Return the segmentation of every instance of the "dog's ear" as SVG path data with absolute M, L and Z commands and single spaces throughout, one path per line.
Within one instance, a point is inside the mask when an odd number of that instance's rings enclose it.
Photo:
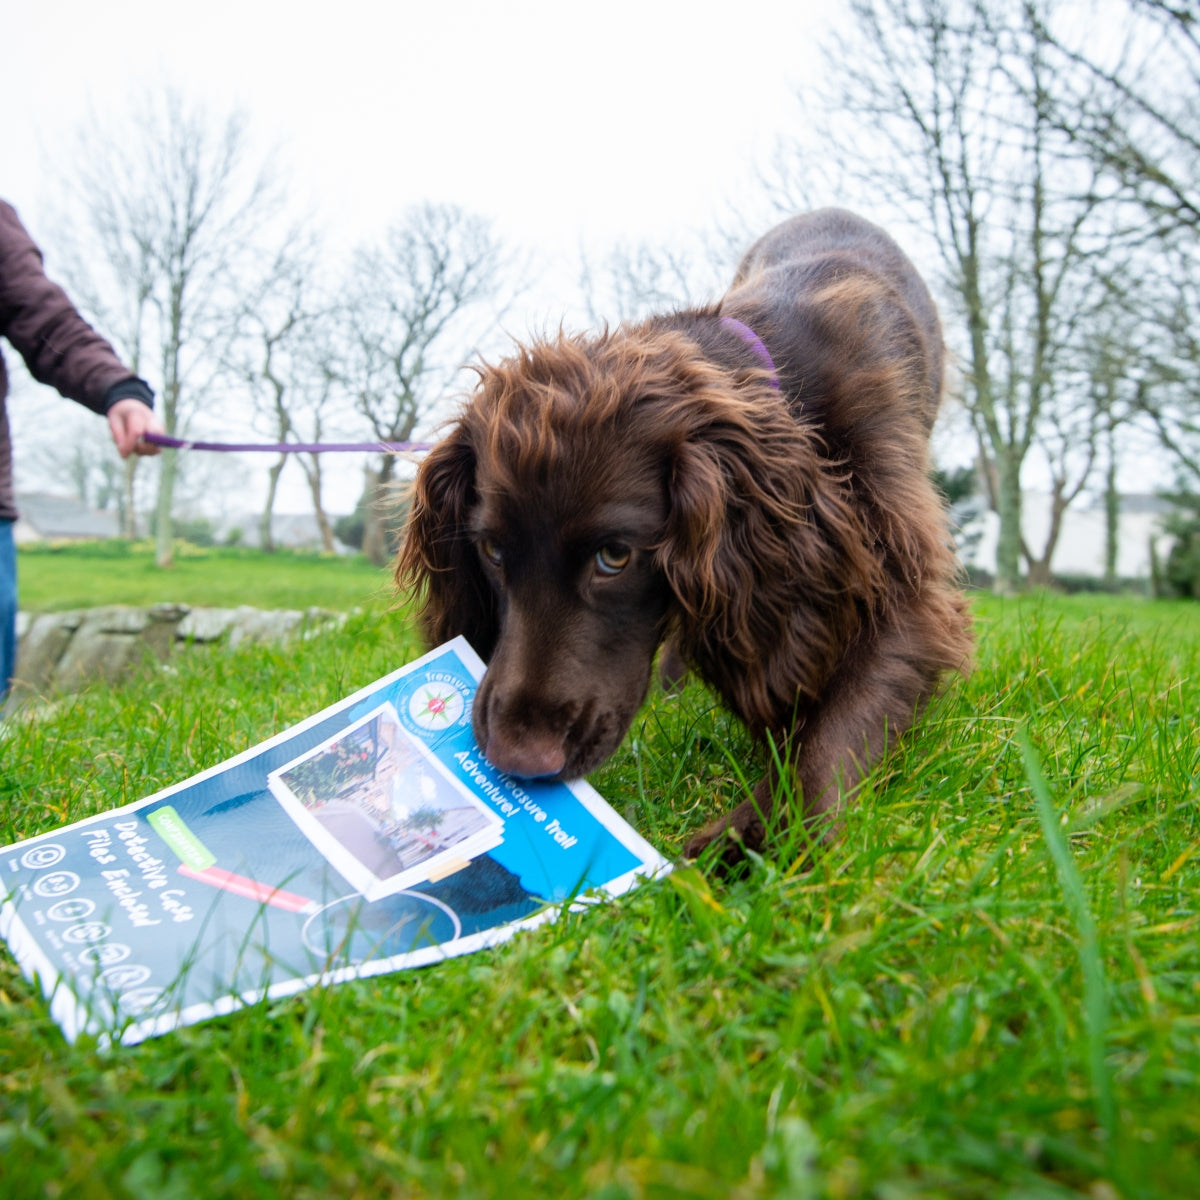
M 675 449 L 670 475 L 668 525 L 657 558 L 673 592 L 677 648 L 756 734 L 790 720 L 797 703 L 815 698 L 833 665 L 832 658 L 858 617 L 863 581 L 878 578 L 879 565 L 864 550 L 864 534 L 851 498 L 848 475 L 824 462 L 814 438 L 779 405 L 749 406 L 708 399 L 708 419 L 692 426 Z
M 416 593 L 419 621 L 428 644 L 436 645 L 462 633 L 484 659 L 490 657 L 497 635 L 496 595 L 483 573 L 475 546 L 468 534 L 468 516 L 476 501 L 475 484 L 476 455 L 467 430 L 460 424 L 424 458 L 416 475 L 405 533 L 393 574 L 399 590 Z

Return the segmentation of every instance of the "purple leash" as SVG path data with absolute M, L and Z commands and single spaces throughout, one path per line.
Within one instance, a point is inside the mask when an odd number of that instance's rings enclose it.
M 776 390 L 780 390 L 777 370 L 771 355 L 765 344 L 752 328 L 733 317 L 725 316 L 721 318 L 722 327 L 736 334 L 751 348 L 762 364 L 770 373 L 770 384 Z
M 147 433 L 142 435 L 142 441 L 169 449 L 226 452 L 316 453 L 339 452 L 425 452 L 433 449 L 433 443 L 417 442 L 304 443 L 279 442 L 271 443 L 227 443 L 180 439 L 163 434 Z M 738 336 L 754 353 L 770 376 L 770 384 L 776 390 L 780 390 L 777 369 L 768 348 L 752 328 L 733 317 L 725 316 L 721 318 L 722 327 Z
M 228 452 L 321 453 L 326 452 L 421 452 L 431 450 L 433 443 L 413 442 L 318 443 L 230 443 L 184 440 L 162 434 L 148 433 L 142 435 L 142 440 L 153 445 L 171 449 Z

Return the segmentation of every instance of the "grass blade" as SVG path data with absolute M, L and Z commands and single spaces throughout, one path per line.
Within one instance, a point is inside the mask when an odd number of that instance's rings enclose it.
M 1106 1044 L 1108 1032 L 1108 992 L 1101 952 L 1099 933 L 1088 905 L 1081 877 L 1073 857 L 1038 754 L 1026 729 L 1022 728 L 1018 735 L 1026 776 L 1036 801 L 1040 825 L 1056 871 L 1063 896 L 1077 932 L 1083 981 L 1083 999 L 1088 1068 L 1099 1126 L 1105 1131 L 1111 1156 L 1116 1132 L 1116 1116 L 1109 1068 L 1106 1059 Z

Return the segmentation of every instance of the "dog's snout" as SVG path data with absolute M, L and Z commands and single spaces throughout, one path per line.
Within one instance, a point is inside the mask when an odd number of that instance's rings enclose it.
M 493 664 L 486 673 L 476 700 L 474 712 L 474 728 L 477 741 L 489 763 L 506 774 L 527 779 L 546 778 L 560 775 L 566 769 L 569 752 L 570 713 L 553 706 L 549 709 L 525 688 L 508 688 Z
M 566 750 L 562 739 L 554 736 L 529 734 L 510 738 L 501 737 L 493 733 L 488 738 L 484 753 L 488 761 L 499 770 L 507 774 L 527 779 L 552 777 L 561 774 L 566 764 Z

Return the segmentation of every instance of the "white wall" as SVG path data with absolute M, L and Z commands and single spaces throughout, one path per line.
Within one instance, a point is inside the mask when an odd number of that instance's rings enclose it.
M 1063 514 L 1061 531 L 1051 565 L 1052 573 L 1103 577 L 1105 549 L 1105 514 L 1101 503 L 1091 506 L 1078 501 Z M 1122 578 L 1150 578 L 1150 542 L 1157 541 L 1160 560 L 1165 557 L 1170 541 L 1161 531 L 1165 512 L 1152 498 L 1137 496 L 1124 498 L 1119 523 L 1117 575 Z M 965 565 L 989 572 L 994 571 L 999 519 L 994 512 L 986 512 L 966 529 L 970 544 L 962 554 Z M 1047 494 L 1028 492 L 1023 497 L 1022 526 L 1026 541 L 1034 554 L 1041 554 L 1049 526 L 1050 498 Z

